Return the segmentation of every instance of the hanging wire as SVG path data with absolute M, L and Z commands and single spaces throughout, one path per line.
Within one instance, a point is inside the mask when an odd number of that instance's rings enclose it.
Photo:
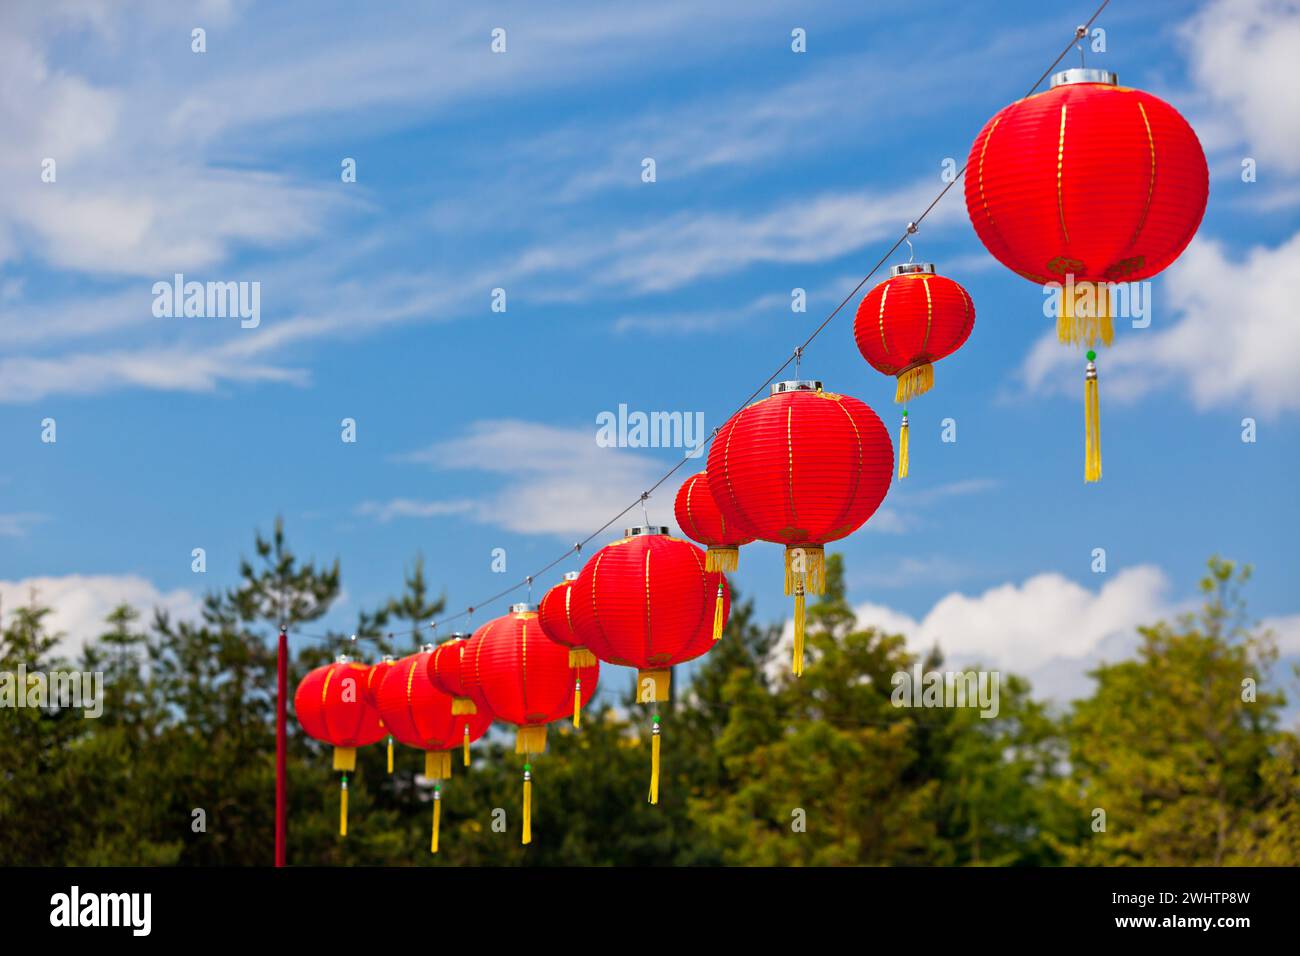
M 790 355 L 740 403 L 728 419 L 746 407 L 777 379 L 794 362 L 797 369 L 804 350 L 813 342 L 905 242 L 911 247 L 910 236 L 916 234 L 920 225 L 964 174 L 970 164 L 968 158 L 915 220 L 909 221 L 904 231 L 855 286 Z M 523 587 L 531 587 L 532 580 L 542 576 L 572 555 L 581 555 L 582 548 L 617 522 L 641 503 L 648 527 L 647 500 L 684 465 L 688 458 L 682 457 L 656 481 L 633 501 L 590 534 L 535 572 L 460 612 L 445 616 L 431 623 L 431 627 L 462 618 L 471 619 L 475 608 L 493 604 Z M 1083 50 L 1079 43 L 1111 1 L 1103 0 L 1089 19 L 1075 28 L 1069 42 L 1020 98 L 1031 96 L 1073 48 L 1078 49 L 1082 58 Z M 326 635 L 314 635 L 294 629 L 293 634 L 312 639 L 328 641 L 337 639 Z M 701 442 L 700 449 L 707 447 L 721 430 L 716 427 L 711 434 Z M 407 633 L 419 634 L 418 628 Z

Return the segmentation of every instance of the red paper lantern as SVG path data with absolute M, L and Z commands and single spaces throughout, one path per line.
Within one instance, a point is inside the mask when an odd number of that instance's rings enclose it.
M 1193 129 L 1170 104 L 1144 91 L 1119 86 L 1115 74 L 1103 70 L 1071 69 L 1053 75 L 1051 89 L 1007 105 L 986 124 L 974 142 L 968 160 L 965 189 L 968 212 L 980 240 L 1001 263 L 1036 284 L 1060 283 L 1057 336 L 1064 343 L 1110 344 L 1113 335 L 1110 283 L 1146 279 L 1162 271 L 1182 253 L 1201 223 L 1208 197 L 1208 170 L 1204 153 Z M 1095 354 L 1091 354 L 1085 372 L 1086 482 L 1100 479 L 1099 421 L 1096 396 Z
M 716 503 L 729 521 L 756 538 L 785 545 L 785 592 L 795 596 L 793 673 L 802 674 L 805 593 L 825 593 L 824 544 L 850 535 L 875 513 L 890 487 L 894 451 L 887 431 L 874 412 L 856 397 L 825 392 L 817 381 L 789 381 L 773 384 L 770 396 L 742 409 L 723 425 L 710 448 L 707 470 L 708 483 Z
M 933 387 L 933 363 L 953 353 L 965 343 L 973 328 L 975 312 L 970 296 L 963 287 L 951 279 L 935 274 L 934 265 L 909 263 L 892 266 L 891 277 L 873 288 L 863 300 L 857 311 L 854 332 L 859 350 L 872 367 L 883 374 L 897 376 L 895 402 L 904 403 Z M 899 446 L 898 478 L 907 477 L 909 464 L 908 415 L 904 408 Z
M 563 581 L 551 588 L 543 597 L 538 607 L 539 622 L 545 634 L 552 640 L 568 648 L 568 660 L 574 676 L 573 707 L 573 727 L 580 727 L 581 703 L 581 669 L 596 666 L 597 660 L 576 632 L 573 624 L 571 602 L 572 585 L 578 576 L 578 572 L 567 572 Z
M 484 702 L 475 699 L 470 689 L 465 686 L 462 669 L 464 651 L 468 643 L 468 635 L 455 631 L 448 640 L 434 649 L 427 661 L 426 669 L 428 677 L 435 687 L 452 698 L 452 713 L 458 715 L 471 715 L 482 712 L 491 717 L 491 711 Z M 470 766 L 470 740 L 462 740 L 464 766 Z
M 510 613 L 486 623 L 477 630 L 464 649 L 461 678 L 470 695 L 482 700 L 498 719 L 516 725 L 516 752 L 529 758 L 546 750 L 546 724 L 569 716 L 571 705 L 571 678 L 567 649 L 548 638 L 541 628 L 535 606 L 520 603 L 513 606 Z M 531 843 L 531 762 L 524 763 L 523 844 Z M 581 704 L 585 706 L 597 690 L 599 663 L 581 671 Z
M 434 780 L 431 852 L 438 851 L 441 795 L 441 781 L 451 776 L 451 750 L 462 743 L 466 746 L 486 733 L 492 721 L 491 715 L 485 711 L 468 714 L 455 714 L 451 696 L 434 686 L 426 671 L 434 653 L 432 645 L 427 645 L 422 652 L 404 658 L 388 670 L 377 694 L 380 714 L 386 727 L 399 742 L 425 751 L 425 777 Z
M 395 660 L 392 655 L 385 655 L 380 661 L 370 666 L 367 672 L 364 690 L 367 701 L 372 706 L 378 708 L 378 690 L 386 674 L 392 667 Z M 394 771 L 394 758 L 393 737 L 390 732 L 387 737 L 387 772 L 391 775 Z
M 571 600 L 574 628 L 597 658 L 608 663 L 638 668 L 636 699 L 642 703 L 669 699 L 671 667 L 698 657 L 714 647 L 714 614 L 725 618 L 729 610 L 729 593 L 723 573 L 705 570 L 705 552 L 690 542 L 669 536 L 665 527 L 639 527 L 628 529 L 624 538 L 609 544 L 591 557 L 573 584 Z M 652 764 L 650 803 L 658 803 L 660 721 L 656 714 L 652 724 Z M 722 595 L 715 610 L 714 594 Z
M 739 548 L 755 540 L 753 536 L 744 533 L 734 525 L 729 525 L 725 515 L 718 507 L 708 484 L 706 472 L 700 472 L 684 481 L 676 495 L 674 511 L 676 520 L 683 533 L 693 540 L 706 546 L 705 569 L 709 571 L 734 571 L 738 569 Z
M 378 710 L 366 699 L 365 688 L 368 666 L 341 657 L 334 663 L 313 669 L 301 681 L 295 693 L 294 710 L 301 725 L 308 736 L 334 746 L 333 768 L 341 772 L 340 835 L 347 836 L 347 773 L 355 770 L 356 748 L 374 743 L 383 738 L 384 732 Z
M 665 527 L 637 527 L 626 530 L 625 537 L 600 549 L 589 560 L 573 584 L 571 600 L 574 628 L 597 658 L 607 663 L 638 668 L 638 702 L 668 700 L 670 667 L 701 656 L 712 648 L 713 599 L 720 586 L 724 595 L 723 615 L 729 611 L 729 593 L 722 573 L 706 571 L 704 551 L 688 541 L 670 536 Z

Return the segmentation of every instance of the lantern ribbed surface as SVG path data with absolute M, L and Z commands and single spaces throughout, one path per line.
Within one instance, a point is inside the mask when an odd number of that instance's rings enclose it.
M 311 670 L 299 684 L 294 697 L 294 711 L 305 732 L 311 737 L 339 748 L 354 748 L 372 744 L 383 738 L 385 732 L 380 722 L 379 710 L 367 701 L 365 690 L 368 666 L 355 662 L 337 662 Z
M 573 616 L 577 630 L 600 661 L 647 670 L 665 669 L 703 655 L 714 645 L 713 630 L 714 600 L 720 585 L 723 590 L 723 615 L 729 614 L 729 591 L 722 573 L 705 571 L 703 550 L 690 542 L 664 534 L 636 534 L 605 546 L 587 562 L 573 586 Z
M 388 671 L 396 664 L 394 660 L 387 658 L 371 665 L 368 669 L 364 686 L 364 691 L 367 701 L 373 706 L 378 707 L 378 692 Z
M 535 611 L 515 611 L 486 623 L 475 632 L 465 647 L 462 664 L 462 679 L 471 696 L 482 699 L 498 719 L 523 727 L 540 726 L 570 716 L 573 705 L 573 675 L 567 649 L 545 636 Z M 596 691 L 599 674 L 599 664 L 581 670 L 581 702 L 584 707 Z
M 845 537 L 861 526 L 877 509 L 891 485 L 894 449 L 885 426 L 867 405 L 854 397 L 816 390 L 778 392 L 741 410 L 722 426 L 710 449 L 706 475 L 713 498 L 729 523 L 762 540 L 793 546 L 819 545 Z
M 928 272 L 913 272 L 894 276 L 875 286 L 861 302 L 854 322 L 854 336 L 861 354 L 879 373 L 901 377 L 895 401 L 906 401 L 928 389 L 932 373 L 925 367 L 953 353 L 965 343 L 973 328 L 975 316 L 973 302 L 964 288 L 951 279 Z M 914 370 L 925 372 L 925 383 L 904 387 L 905 377 Z
M 1072 273 L 1076 281 L 1128 281 L 1152 277 L 1172 263 L 1192 239 L 1205 211 L 1208 194 L 1208 171 L 1204 152 L 1194 130 L 1167 102 L 1140 90 L 1096 82 L 1068 83 L 1007 105 L 986 124 L 974 142 L 968 160 L 964 193 L 970 219 L 982 243 L 1002 264 L 1040 285 Z
M 735 524 L 729 525 L 726 517 L 715 502 L 705 471 L 688 478 L 679 489 L 675 500 L 674 511 L 678 525 L 686 536 L 708 548 L 706 556 L 706 570 L 735 570 L 737 566 L 738 548 L 755 540 L 753 536 L 745 533 Z
M 545 633 L 550 639 L 570 648 L 580 648 L 586 645 L 574 628 L 571 599 L 573 580 L 567 579 L 557 584 L 547 591 L 540 602 L 538 608 L 539 622 Z
M 470 689 L 464 683 L 464 652 L 468 644 L 468 639 L 454 638 L 439 645 L 429 654 L 426 667 L 427 675 L 436 688 L 455 698 L 474 699 Z
M 492 715 L 484 710 L 474 714 L 453 714 L 453 697 L 436 687 L 428 677 L 427 667 L 433 652 L 422 652 L 402 659 L 389 669 L 379 690 L 379 710 L 385 726 L 398 741 L 408 746 L 426 750 L 448 750 L 464 745 L 466 727 L 469 727 L 469 742 L 479 739 L 492 723 Z

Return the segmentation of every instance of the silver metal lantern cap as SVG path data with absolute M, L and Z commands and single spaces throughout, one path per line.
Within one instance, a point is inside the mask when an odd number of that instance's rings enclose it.
M 908 274 L 925 273 L 934 274 L 936 270 L 933 263 L 920 263 L 911 262 L 892 265 L 890 271 L 891 277 Z
M 818 380 L 787 380 L 771 384 L 771 395 L 797 391 L 822 391 L 822 382 Z
M 633 537 L 647 535 L 666 535 L 670 532 L 667 526 L 634 526 L 625 529 L 625 537 Z
M 1055 88 L 1059 86 L 1084 83 L 1097 83 L 1114 86 L 1118 86 L 1118 78 L 1116 73 L 1103 69 L 1076 67 L 1057 72 L 1051 76 L 1050 88 Z

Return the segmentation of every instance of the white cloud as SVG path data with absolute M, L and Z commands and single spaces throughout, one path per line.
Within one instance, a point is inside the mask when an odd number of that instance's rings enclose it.
M 1230 260 L 1222 242 L 1197 238 L 1159 283 L 1151 328 L 1138 331 L 1119 321 L 1114 348 L 1102 352 L 1098 361 L 1105 401 L 1134 401 L 1156 388 L 1171 387 L 1186 391 L 1198 409 L 1229 407 L 1250 415 L 1268 416 L 1300 410 L 1300 324 L 1294 320 L 1294 276 L 1300 275 L 1300 236 L 1300 232 L 1276 247 L 1252 246 L 1241 260 Z M 1076 350 L 1060 347 L 1053 331 L 1039 339 L 1021 366 L 1021 376 L 1032 391 L 1052 391 L 1081 397 L 1081 360 Z M 1166 315 L 1177 316 L 1176 322 L 1162 321 Z
M 1300 614 L 1268 618 L 1260 622 L 1262 628 L 1272 631 L 1275 639 L 1280 656 L 1300 656 Z
M 490 420 L 473 423 L 465 436 L 439 442 L 423 450 L 402 456 L 400 460 L 425 464 L 439 470 L 467 470 L 501 477 L 498 487 L 473 500 L 434 501 L 397 498 L 385 503 L 365 502 L 358 510 L 379 520 L 464 513 L 477 521 L 516 533 L 585 537 L 632 503 L 666 471 L 668 466 L 644 453 L 598 445 L 595 421 L 589 428 L 567 428 L 517 420 Z M 656 491 L 648 506 L 653 522 L 672 526 L 672 506 L 678 486 L 693 470 L 685 467 Z M 623 526 L 642 523 L 639 505 L 609 527 L 610 536 L 622 532 Z
M 105 631 L 104 619 L 119 603 L 127 603 L 142 613 L 140 625 L 147 624 L 155 607 L 165 609 L 176 619 L 198 619 L 201 608 L 201 598 L 183 588 L 161 593 L 149 580 L 137 575 L 74 575 L 58 577 L 36 577 L 13 581 L 0 580 L 0 602 L 7 620 L 15 607 L 28 605 L 34 592 L 38 604 L 52 608 L 52 612 L 46 620 L 50 631 L 65 634 L 57 652 L 68 658 L 75 658 L 85 644 Z
M 1057 658 L 1085 659 L 1111 637 L 1130 634 L 1138 624 L 1151 623 L 1167 610 L 1168 579 L 1158 567 L 1143 565 L 1119 571 L 1094 592 L 1056 573 L 1037 574 L 1018 585 L 1008 583 L 971 597 L 956 592 L 940 600 L 910 634 L 915 646 L 925 649 L 938 644 L 948 656 L 963 660 L 982 659 L 1023 673 L 1035 671 Z
M 42 522 L 49 520 L 47 515 L 27 512 L 0 514 L 0 538 L 9 537 L 22 537 L 26 536 L 31 527 Z
M 733 273 L 761 264 L 826 262 L 902 233 L 905 225 L 930 203 L 936 191 L 932 180 L 927 178 L 895 191 L 828 191 L 787 201 L 758 212 L 678 212 L 644 228 L 619 230 L 598 240 L 581 241 L 572 237 L 523 251 L 511 271 L 519 275 L 552 274 L 582 279 L 582 288 L 617 287 L 639 293 L 666 292 L 700 280 Z M 925 221 L 929 230 L 965 218 L 961 202 L 940 203 Z
M 1108 576 L 1096 592 L 1055 573 L 1038 574 L 1019 584 L 1006 583 L 973 596 L 954 592 L 939 600 L 920 620 L 884 605 L 865 603 L 855 608 L 859 624 L 904 635 L 911 651 L 922 655 L 937 645 L 950 665 L 963 667 L 974 663 L 1028 677 L 1036 696 L 1062 702 L 1091 692 L 1092 683 L 1085 674 L 1104 660 L 1115 661 L 1130 656 L 1138 644 L 1137 627 L 1173 617 L 1188 607 L 1170 600 L 1168 578 L 1158 567 L 1141 564 Z M 793 632 L 789 622 L 773 662 L 788 661 Z
M 1206 5 L 1184 28 L 1183 34 L 1189 49 L 1191 70 L 1194 80 L 1221 112 L 1212 119 L 1228 128 L 1219 135 L 1235 133 L 1235 139 L 1244 143 L 1261 165 L 1261 176 L 1276 168 L 1292 173 L 1300 172 L 1300 105 L 1295 78 L 1295 56 L 1300 47 L 1300 5 L 1293 0 L 1217 0 Z
M 297 370 L 231 360 L 223 349 L 193 351 L 179 348 L 159 348 L 134 351 L 70 354 L 49 358 L 19 356 L 0 360 L 0 402 L 30 402 L 55 394 L 91 394 L 128 386 L 154 390 L 189 392 L 212 392 L 223 382 L 276 382 L 302 385 L 306 382 L 306 372 Z

